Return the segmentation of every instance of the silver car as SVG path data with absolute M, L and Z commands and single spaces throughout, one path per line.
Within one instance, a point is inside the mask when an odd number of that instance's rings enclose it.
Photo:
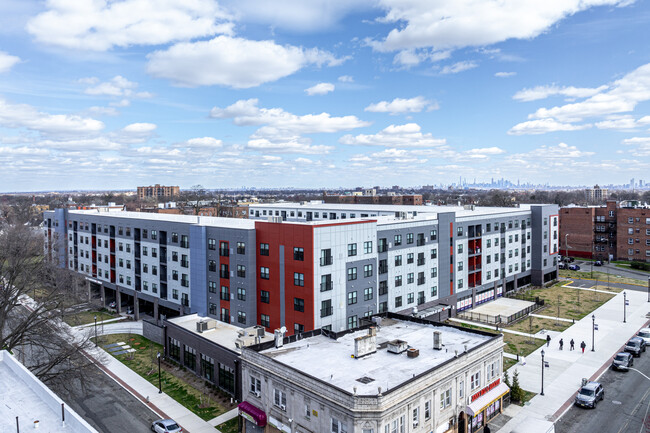
M 639 337 L 643 339 L 645 341 L 646 345 L 649 345 L 650 343 L 650 328 L 643 328 L 637 333 L 637 337 Z
M 612 362 L 612 368 L 616 370 L 620 370 L 625 371 L 629 370 L 630 367 L 633 366 L 633 357 L 630 353 L 624 352 L 619 352 L 614 358 Z
M 152 423 L 151 430 L 156 433 L 178 433 L 182 432 L 182 428 L 174 421 L 170 419 L 160 419 Z
M 575 404 L 579 406 L 590 408 L 595 408 L 598 401 L 604 399 L 604 390 L 601 384 L 597 382 L 589 382 L 581 387 L 575 399 Z

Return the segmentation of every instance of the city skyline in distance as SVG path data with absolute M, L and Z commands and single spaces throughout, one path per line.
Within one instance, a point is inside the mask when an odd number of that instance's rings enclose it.
M 569 2 L 547 6 L 485 2 L 478 8 L 469 1 L 442 1 L 437 10 L 424 0 L 407 9 L 395 0 L 303 3 L 284 0 L 271 9 L 258 0 L 224 1 L 200 0 L 184 7 L 164 3 L 155 10 L 144 0 L 123 0 L 107 3 L 63 3 L 9 0 L 0 5 L 0 158 L 3 168 L 1 191 L 124 190 L 155 183 L 222 188 L 353 187 L 359 185 L 452 185 L 460 176 L 472 184 L 494 184 L 491 179 L 520 179 L 521 184 L 559 186 L 626 185 L 631 178 L 644 179 L 650 168 L 650 111 L 650 69 L 648 40 L 650 9 L 646 3 L 623 0 Z M 502 25 L 490 26 L 496 18 Z

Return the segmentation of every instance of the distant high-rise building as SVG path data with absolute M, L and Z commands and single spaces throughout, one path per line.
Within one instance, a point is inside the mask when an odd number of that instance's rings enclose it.
M 608 195 L 608 189 L 604 188 L 601 188 L 597 185 L 595 185 L 594 188 L 586 189 L 586 197 L 588 201 L 600 202 L 607 199 Z
M 162 186 L 157 184 L 153 186 L 149 186 L 137 187 L 137 194 L 139 199 L 143 199 L 152 197 L 161 198 L 171 198 L 179 195 L 180 191 L 179 186 Z
M 634 189 L 635 187 L 635 179 L 633 178 L 631 178 L 630 183 L 630 188 Z

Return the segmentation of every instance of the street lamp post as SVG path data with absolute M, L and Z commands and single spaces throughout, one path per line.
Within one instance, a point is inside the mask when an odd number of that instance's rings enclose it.
M 94 322 L 95 338 L 95 344 L 96 348 L 98 346 L 97 335 L 97 317 L 95 314 L 94 318 Z
M 594 347 L 595 331 L 595 315 L 592 314 L 592 347 L 591 351 L 593 352 L 595 351 Z
M 626 323 L 626 307 L 627 303 L 626 296 L 626 292 L 623 292 L 624 296 L 624 323 Z
M 161 382 L 161 355 L 159 351 L 157 354 L 158 363 L 159 383 L 159 393 L 162 393 Z
M 648 277 L 648 302 L 650 302 L 650 277 Z
M 544 395 L 544 369 L 545 365 L 544 358 L 545 353 L 543 349 L 541 350 L 542 364 L 541 383 L 541 391 L 540 395 Z
M 568 239 L 569 233 L 568 233 L 566 234 L 565 235 L 565 257 L 569 258 L 568 257 Z

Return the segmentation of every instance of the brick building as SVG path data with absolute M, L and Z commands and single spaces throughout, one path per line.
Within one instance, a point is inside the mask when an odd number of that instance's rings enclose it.
M 560 208 L 560 251 L 565 255 L 602 260 L 631 260 L 650 261 L 650 208 L 626 202 L 618 203 L 613 200 L 608 200 L 605 206 L 573 207 Z
M 421 194 L 399 195 L 323 195 L 323 202 L 330 204 L 369 204 L 392 205 L 423 205 L 423 198 Z
M 147 186 L 137 187 L 137 194 L 139 199 L 154 198 L 171 198 L 179 195 L 180 191 L 179 186 L 162 186 L 158 184 L 152 186 Z

